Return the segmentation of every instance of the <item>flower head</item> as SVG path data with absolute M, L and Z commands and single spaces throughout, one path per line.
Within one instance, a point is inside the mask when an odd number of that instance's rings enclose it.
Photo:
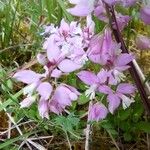
M 89 110 L 88 119 L 90 121 L 98 121 L 103 119 L 106 118 L 108 111 L 106 107 L 102 104 L 99 104 L 98 102 L 90 106 Z
M 134 102 L 132 98 L 128 97 L 131 95 L 135 92 L 136 88 L 132 85 L 127 83 L 120 83 L 117 87 L 116 91 L 114 91 L 109 87 L 105 85 L 100 87 L 99 88 L 99 92 L 100 92 L 104 93 L 108 95 L 107 98 L 107 99 L 109 103 L 108 107 L 109 111 L 113 114 L 114 112 L 119 106 L 121 102 L 122 99 L 123 110 L 124 109 L 125 109 L 130 106 L 130 104 Z

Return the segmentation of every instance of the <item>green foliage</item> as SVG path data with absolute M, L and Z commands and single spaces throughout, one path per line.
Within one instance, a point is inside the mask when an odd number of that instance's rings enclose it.
M 61 126 L 64 131 L 72 132 L 74 128 L 78 126 L 80 119 L 74 116 L 74 114 L 69 114 L 67 117 L 63 116 L 59 116 L 54 120 L 56 121 L 56 125 L 57 125 Z

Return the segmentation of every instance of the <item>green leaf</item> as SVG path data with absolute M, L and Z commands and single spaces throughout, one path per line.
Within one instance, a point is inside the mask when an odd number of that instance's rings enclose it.
M 1 101 L 0 107 L 0 111 L 1 111 L 8 106 L 12 104 L 13 100 L 14 102 L 16 98 L 17 99 L 22 93 L 22 90 L 20 90 L 20 91 L 13 95 L 10 95 L 10 98 L 4 102 L 2 103 Z
M 1 86 L 4 91 L 11 90 L 13 89 L 13 84 L 12 81 L 9 79 L 9 80 L 5 81 L 6 86 L 3 84 Z M 6 87 L 7 86 L 7 87 Z
M 58 116 L 55 120 L 57 125 L 61 126 L 63 129 L 63 130 L 67 131 L 72 132 L 74 127 L 76 127 L 79 123 L 80 119 L 74 116 L 74 114 L 70 114 L 66 117 L 62 116 Z
M 69 22 L 73 21 L 73 17 L 66 11 L 66 8 L 63 1 L 61 0 L 57 0 L 58 3 L 62 9 L 64 13 L 64 14 L 68 20 Z
M 127 132 L 123 134 L 125 141 L 131 141 L 132 139 L 132 135 L 129 133 Z
M 4 143 L 0 144 L 0 149 L 4 149 L 3 148 L 12 144 L 18 141 L 18 140 L 22 140 L 23 142 L 24 138 L 25 138 L 33 134 L 39 132 L 37 131 L 33 131 L 35 132 L 25 133 L 25 134 L 12 139 L 6 140 Z
M 108 121 L 105 120 L 100 123 L 100 127 L 103 127 L 107 132 L 112 134 L 113 135 L 118 135 L 117 131 L 115 129 L 112 124 L 113 123 L 111 123 Z
M 138 123 L 134 126 L 137 128 L 137 129 L 143 131 L 147 133 L 150 133 L 150 122 L 146 122 L 142 121 Z
M 118 119 L 120 119 L 122 121 L 126 120 L 127 119 L 128 119 L 131 114 L 131 110 L 129 108 L 125 110 L 120 110 L 119 112 Z

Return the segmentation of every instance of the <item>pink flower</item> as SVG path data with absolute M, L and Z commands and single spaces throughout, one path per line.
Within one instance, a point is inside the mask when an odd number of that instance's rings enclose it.
M 111 30 L 108 28 L 106 28 L 103 34 L 94 36 L 91 40 L 90 43 L 88 51 L 88 56 L 91 61 L 95 63 L 101 64 L 102 65 L 106 65 L 109 59 L 115 55 L 114 53 L 118 51 L 120 47 L 120 44 L 115 43 L 112 39 L 111 34 Z
M 77 75 L 81 81 L 82 81 L 86 84 L 90 86 L 90 88 L 85 92 L 86 96 L 90 96 L 90 99 L 94 99 L 95 97 L 95 93 L 98 89 L 98 88 L 104 84 L 106 82 L 107 78 L 107 73 L 106 71 L 102 69 L 96 76 L 94 73 L 93 73 L 89 71 L 82 71 L 77 74 Z
M 91 41 L 90 46 L 88 52 L 88 56 L 91 61 L 102 65 L 108 70 L 109 84 L 116 84 L 121 81 L 124 77 L 123 73 L 121 72 L 126 70 L 130 67 L 129 66 L 128 64 L 134 59 L 133 55 L 124 53 L 125 54 L 122 54 L 120 48 L 120 44 L 115 43 L 112 39 L 110 29 L 106 28 L 104 34 L 103 34 L 99 36 L 98 35 L 94 37 Z
M 24 70 L 20 71 L 14 74 L 13 78 L 15 78 L 15 79 L 24 83 L 29 84 L 37 82 L 42 78 L 42 75 L 34 72 L 35 71 L 27 70 Z
M 132 85 L 127 83 L 122 83 L 118 85 L 116 90 L 115 92 L 109 87 L 105 85 L 100 87 L 99 88 L 99 92 L 101 92 L 107 94 L 108 94 L 107 99 L 109 103 L 108 107 L 109 111 L 113 114 L 114 112 L 119 106 L 121 102 L 122 99 L 123 110 L 124 109 L 125 109 L 130 106 L 130 104 L 134 102 L 134 100 L 128 97 L 129 96 L 135 92 L 136 88 Z M 128 96 L 126 96 L 127 94 Z
M 38 107 L 40 116 L 43 118 L 45 117 L 48 118 L 48 108 L 47 106 L 48 100 L 50 97 L 53 89 L 50 83 L 46 82 L 42 82 L 40 81 L 43 75 L 44 74 L 38 74 L 32 71 L 28 70 L 24 70 L 24 71 L 17 72 L 14 76 L 14 78 L 27 84 L 28 84 L 23 90 L 24 95 L 27 95 L 27 99 L 26 97 L 20 104 L 22 109 L 23 108 L 28 107 L 32 105 L 32 103 L 34 103 L 37 97 L 37 92 L 40 96 L 40 98 Z
M 20 103 L 20 108 L 27 108 L 31 106 L 36 100 L 36 96 L 30 96 L 26 98 L 21 102 Z
M 150 38 L 142 35 L 137 35 L 135 42 L 136 40 L 136 44 L 137 48 L 139 48 L 141 50 L 145 50 L 150 49 Z
M 50 101 L 49 106 L 50 111 L 55 113 L 57 114 L 61 114 L 63 110 L 64 110 L 66 106 L 71 106 L 72 101 L 74 101 L 78 99 L 78 97 L 80 94 L 74 87 L 64 84 L 60 84 L 62 85 L 59 85 L 56 89 L 52 98 Z
M 91 106 L 90 105 L 88 117 L 88 121 L 97 121 L 98 123 L 98 121 L 103 119 L 106 118 L 108 111 L 106 107 L 102 104 L 97 103 L 99 102 L 96 103 Z
M 140 14 L 140 18 L 145 24 L 150 25 L 150 6 L 145 6 L 141 8 Z
M 81 29 L 80 24 L 77 24 L 77 22 L 71 22 L 69 25 L 63 18 L 60 25 L 60 27 L 56 27 L 54 31 L 54 28 L 52 33 L 51 31 L 49 37 L 47 37 L 45 42 L 44 43 L 43 47 L 46 51 L 47 53 L 47 57 L 49 61 L 46 66 L 49 68 L 49 72 L 51 72 L 53 77 L 59 77 L 64 73 L 69 73 L 81 68 L 85 64 L 88 59 L 87 60 L 87 55 L 85 51 L 86 47 L 87 48 L 89 41 L 91 37 L 94 32 L 94 23 L 91 18 L 92 17 L 88 17 L 86 31 Z M 40 62 L 46 62 L 45 61 L 43 57 L 43 61 L 40 58 Z M 58 67 L 57 69 L 56 71 L 56 67 Z M 86 37 L 85 35 L 86 33 Z M 59 72 L 58 70 L 59 68 Z
M 108 23 L 108 19 L 104 3 L 100 0 L 96 1 L 97 0 L 71 0 L 70 3 L 75 4 L 75 7 L 68 9 L 68 12 L 72 14 L 72 15 L 79 16 L 87 16 L 94 12 L 94 15 L 99 19 L 107 23 Z M 116 13 L 116 17 L 118 24 L 119 29 L 122 30 L 126 26 L 130 19 L 130 17 L 126 15 L 126 16 L 121 15 L 120 13 Z M 105 0 L 103 1 L 109 5 L 114 5 L 118 3 L 120 3 L 124 5 L 125 6 L 130 6 L 134 4 L 135 2 L 135 0 L 131 0 L 129 3 L 128 0 L 125 1 L 121 0 Z M 115 26 L 114 24 L 114 28 L 116 28 Z

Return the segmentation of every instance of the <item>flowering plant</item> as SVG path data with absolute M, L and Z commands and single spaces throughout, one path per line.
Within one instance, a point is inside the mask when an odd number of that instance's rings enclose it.
M 59 27 L 52 24 L 48 26 L 45 26 L 45 31 L 41 34 L 45 37 L 43 47 L 44 52 L 37 55 L 38 63 L 43 66 L 44 73 L 37 73 L 31 70 L 19 70 L 13 77 L 17 80 L 26 84 L 25 88 L 23 88 L 23 93 L 27 97 L 19 103 L 21 108 L 30 107 L 33 103 L 37 102 L 38 106 L 38 110 L 41 117 L 49 119 L 49 113 L 54 113 L 58 115 L 63 115 L 63 112 L 68 112 L 68 109 L 74 101 L 78 101 L 79 97 L 85 93 L 85 96 L 89 98 L 89 106 L 87 110 L 87 114 L 86 143 L 86 149 L 88 149 L 88 141 L 90 126 L 89 122 L 94 121 L 98 122 L 99 121 L 106 118 L 109 113 L 114 114 L 121 104 L 124 110 L 130 106 L 135 101 L 134 97 L 137 88 L 146 103 L 147 98 L 139 80 L 137 72 L 133 63 L 134 59 L 134 54 L 128 52 L 121 35 L 121 33 L 128 24 L 128 22 L 132 19 L 131 16 L 124 15 L 114 10 L 115 5 L 121 5 L 125 7 L 129 7 L 136 4 L 136 0 L 125 1 L 123 0 L 69 0 L 70 3 L 76 5 L 73 7 L 66 10 L 73 15 L 87 18 L 86 19 L 86 24 L 82 26 L 82 22 L 68 22 L 64 19 L 62 19 Z M 69 76 L 73 71 L 76 75 L 76 78 L 83 82 L 87 89 L 83 93 L 79 87 L 75 87 L 66 83 L 61 80 L 64 76 Z M 138 46 L 142 49 L 146 49 L 150 47 L 150 40 L 143 36 L 138 36 L 136 41 Z M 143 6 L 140 13 L 140 17 L 144 23 L 149 24 L 150 20 L 150 13 L 148 7 Z M 104 22 L 106 25 L 101 33 L 97 34 L 95 32 L 95 22 L 92 20 L 93 16 Z M 135 78 L 136 85 L 131 84 L 127 79 L 125 73 L 129 68 L 131 71 L 131 75 Z M 98 65 L 99 70 L 96 72 L 86 67 L 89 62 L 94 65 Z M 98 97 L 97 94 L 102 94 L 102 97 Z

